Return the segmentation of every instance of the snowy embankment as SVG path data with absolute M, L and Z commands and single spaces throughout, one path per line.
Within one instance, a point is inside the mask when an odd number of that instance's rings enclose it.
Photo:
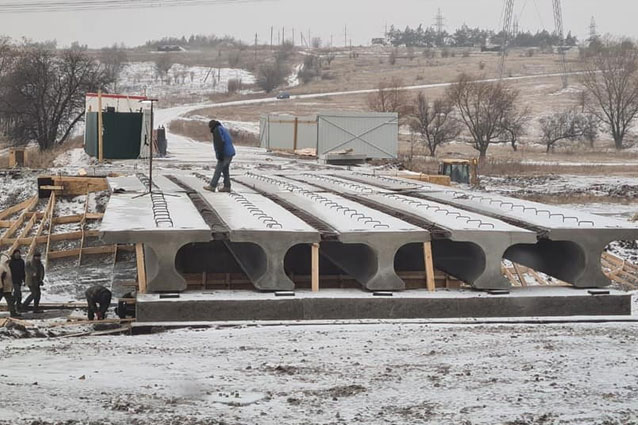
M 11 395 L 0 406 L 0 424 L 231 424 L 417 424 L 602 424 L 617 425 L 633 423 L 638 419 L 638 405 L 635 400 L 638 365 L 637 356 L 629 354 L 638 350 L 637 324 L 484 325 L 436 325 L 395 323 L 366 325 L 226 327 L 215 330 L 184 330 L 139 337 L 90 337 L 82 339 L 16 340 L 0 346 L 0 392 Z M 38 400 L 38 409 L 32 409 L 34 400 Z

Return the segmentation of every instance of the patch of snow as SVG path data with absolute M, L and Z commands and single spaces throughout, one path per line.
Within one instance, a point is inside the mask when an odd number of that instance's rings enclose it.
M 254 75 L 245 69 L 215 68 L 196 66 L 191 67 L 180 64 L 174 64 L 163 79 L 159 77 L 154 62 L 134 62 L 127 65 L 121 73 L 118 92 L 134 94 L 144 94 L 155 97 L 164 98 L 171 96 L 185 96 L 202 99 L 213 93 L 226 93 L 228 89 L 228 82 L 233 79 L 241 80 L 243 85 L 252 85 L 256 82 Z
M 291 74 L 290 75 L 287 79 L 287 84 L 289 88 L 296 87 L 300 85 L 299 73 L 303 68 L 304 64 L 299 64 L 294 67 L 294 68 Z
M 54 166 L 62 168 L 63 167 L 75 167 L 79 168 L 92 166 L 96 163 L 95 159 L 91 157 L 85 152 L 83 148 L 75 148 L 67 151 L 58 156 L 54 161 Z

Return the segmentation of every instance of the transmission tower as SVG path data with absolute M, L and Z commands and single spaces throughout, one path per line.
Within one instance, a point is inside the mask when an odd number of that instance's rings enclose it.
M 568 82 L 568 72 L 566 54 L 566 50 L 564 44 L 564 39 L 563 20 L 561 0 L 552 0 L 554 14 L 555 32 L 558 37 L 560 42 L 559 51 L 561 55 L 562 75 L 563 86 L 567 88 Z M 503 18 L 503 42 L 501 52 L 501 57 L 499 65 L 499 74 L 501 79 L 504 77 L 505 58 L 510 40 L 512 39 L 512 26 L 513 20 L 514 0 L 505 0 Z
M 589 30 L 589 40 L 590 42 L 595 40 L 598 38 L 597 29 L 597 25 L 594 17 L 592 16 L 590 25 Z
M 499 77 L 502 79 L 504 75 L 505 65 L 505 59 L 512 29 L 512 24 L 514 4 L 514 0 L 505 0 L 503 19 L 503 30 L 502 32 L 503 36 L 501 52 L 501 56 L 499 64 Z
M 562 7 L 561 0 L 553 0 L 554 17 L 556 34 L 559 38 L 560 42 L 559 50 L 561 55 L 562 73 L 563 73 L 562 78 L 563 86 L 565 89 L 568 85 L 568 74 L 565 43 L 563 25 Z
M 435 26 L 437 31 L 437 35 L 440 37 L 443 32 L 444 28 L 444 21 L 445 21 L 444 17 L 440 8 L 439 8 L 437 12 L 437 14 L 435 18 Z

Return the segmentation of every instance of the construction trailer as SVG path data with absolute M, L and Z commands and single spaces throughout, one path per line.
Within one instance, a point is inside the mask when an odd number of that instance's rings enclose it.
M 136 96 L 112 94 L 95 94 L 91 93 L 86 95 L 86 107 L 84 147 L 86 153 L 91 156 L 100 158 L 100 120 L 102 124 L 102 159 L 134 159 L 148 157 L 148 150 L 151 117 L 147 104 L 141 103 L 148 99 L 143 96 Z
M 359 156 L 365 159 L 393 159 L 398 157 L 398 113 L 386 113 L 341 111 L 339 112 L 324 112 L 313 115 L 299 116 L 284 114 L 273 114 L 265 115 L 260 118 L 260 141 L 261 147 L 269 150 L 280 151 L 301 152 L 313 155 L 323 160 L 328 160 L 340 154 L 347 153 L 351 156 Z

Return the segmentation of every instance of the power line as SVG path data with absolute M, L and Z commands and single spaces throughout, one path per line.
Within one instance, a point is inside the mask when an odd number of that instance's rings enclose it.
M 53 12 L 76 11 L 113 9 L 117 10 L 143 8 L 155 8 L 212 5 L 268 2 L 277 0 L 132 0 L 78 0 L 36 1 L 35 0 L 22 2 L 0 1 L 0 13 L 11 14 L 47 12 Z

